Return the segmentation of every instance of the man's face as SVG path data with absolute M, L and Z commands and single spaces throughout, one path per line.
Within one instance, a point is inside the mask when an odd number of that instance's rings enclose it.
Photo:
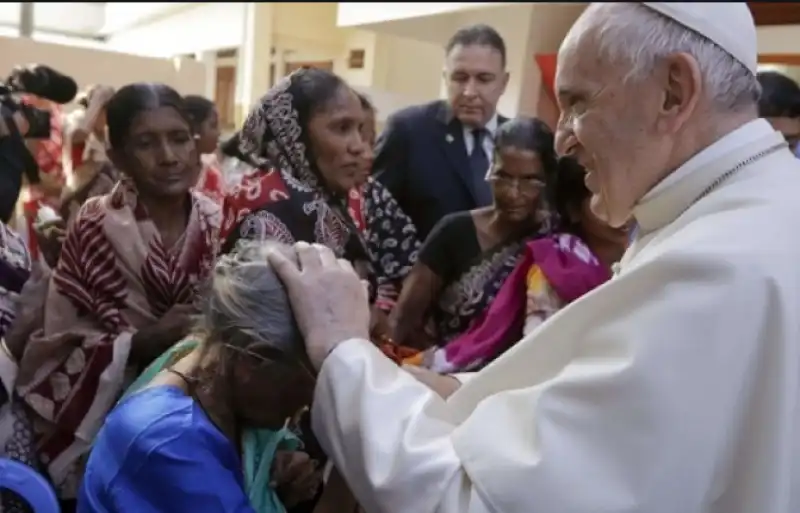
M 776 130 L 782 133 L 782 134 L 789 144 L 793 152 L 797 152 L 800 141 L 800 118 L 780 117 L 770 117 L 765 118 L 772 126 Z
M 556 148 L 559 154 L 572 154 L 587 170 L 586 185 L 592 193 L 591 208 L 596 215 L 613 227 L 621 227 L 627 222 L 636 203 L 658 180 L 660 170 L 668 158 L 669 144 L 661 141 L 667 138 L 657 130 L 659 107 L 663 102 L 663 93 L 654 78 L 636 82 L 624 80 L 627 69 L 615 63 L 602 62 L 588 31 L 584 35 L 566 40 L 559 53 L 556 80 L 557 99 L 561 111 L 556 134 Z
M 483 127 L 496 111 L 497 102 L 505 90 L 509 75 L 504 69 L 502 54 L 490 46 L 474 44 L 465 46 L 457 44 L 446 57 L 444 76 L 447 85 L 448 99 L 456 118 L 468 127 Z

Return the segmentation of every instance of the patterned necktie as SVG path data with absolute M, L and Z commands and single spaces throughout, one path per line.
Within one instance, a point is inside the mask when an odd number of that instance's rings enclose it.
M 489 169 L 490 163 L 485 151 L 483 142 L 487 131 L 483 128 L 472 130 L 473 140 L 473 146 L 471 154 L 469 156 L 469 163 L 471 172 L 473 192 L 478 206 L 480 207 L 490 205 L 493 200 L 490 187 L 485 178 Z

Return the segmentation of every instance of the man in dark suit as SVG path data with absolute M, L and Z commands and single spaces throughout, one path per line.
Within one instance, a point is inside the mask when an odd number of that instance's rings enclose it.
M 493 156 L 493 136 L 498 126 L 508 119 L 496 113 L 497 102 L 505 90 L 509 75 L 506 69 L 506 49 L 503 39 L 494 29 L 486 25 L 475 25 L 463 28 L 454 34 L 446 46 L 444 77 L 447 84 L 448 100 L 409 107 L 391 115 L 377 143 L 374 169 L 377 179 L 385 185 L 415 224 L 421 238 L 426 237 L 436 223 L 445 215 L 492 204 L 491 188 L 485 179 Z

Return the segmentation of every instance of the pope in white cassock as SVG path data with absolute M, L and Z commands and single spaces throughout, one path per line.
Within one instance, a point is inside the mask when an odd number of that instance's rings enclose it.
M 314 432 L 367 513 L 800 513 L 800 233 L 800 160 L 794 159 L 781 135 L 757 117 L 756 30 L 745 3 L 622 3 L 591 5 L 571 29 L 559 51 L 556 89 L 561 110 L 556 149 L 579 159 L 589 171 L 586 181 L 593 194 L 593 208 L 618 227 L 632 214 L 639 227 L 614 279 L 561 311 L 492 364 L 474 375 L 453 377 L 411 373 L 394 365 L 367 341 L 368 315 L 365 292 L 347 263 L 337 262 L 329 250 L 300 243 L 296 248 L 300 267 L 279 256 L 270 257 L 286 284 L 313 362 L 320 370 L 312 413 Z

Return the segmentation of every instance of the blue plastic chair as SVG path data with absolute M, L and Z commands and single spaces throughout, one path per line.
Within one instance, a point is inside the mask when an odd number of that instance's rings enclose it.
M 27 502 L 34 513 L 60 513 L 60 507 L 55 493 L 48 481 L 33 468 L 17 461 L 6 458 L 0 458 L 0 488 L 11 490 L 17 494 Z

